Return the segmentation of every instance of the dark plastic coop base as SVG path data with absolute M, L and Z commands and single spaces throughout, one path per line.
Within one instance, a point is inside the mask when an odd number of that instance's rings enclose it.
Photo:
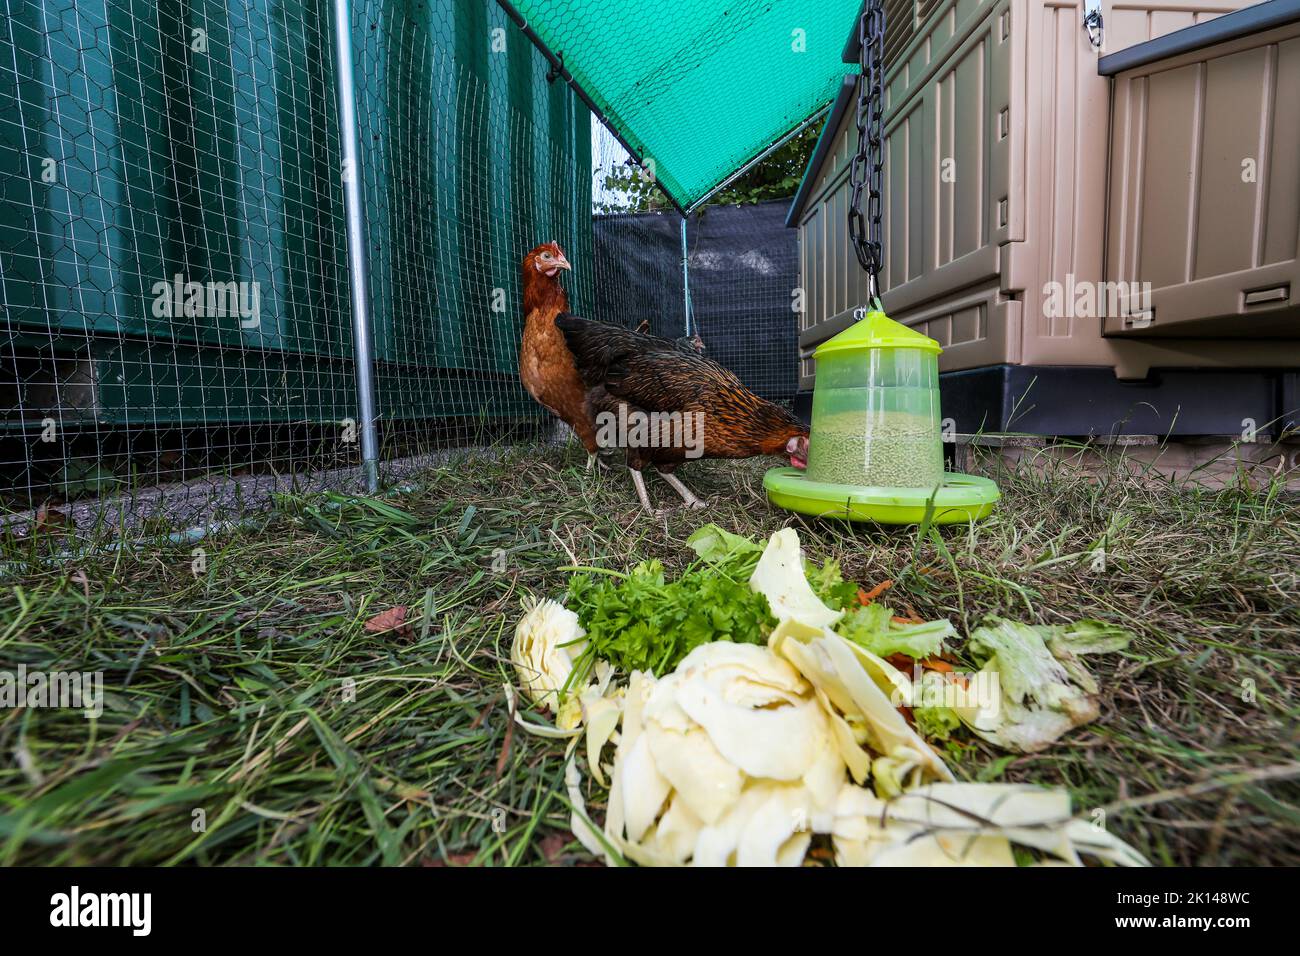
M 1110 368 L 999 365 L 940 374 L 943 415 L 955 420 L 957 434 L 1010 431 L 1062 436 L 1117 435 L 1155 435 L 1177 437 L 1241 435 L 1249 418 L 1260 436 L 1276 437 L 1284 430 L 1300 427 L 1300 372 L 1289 370 L 1155 370 L 1145 382 L 1121 382 Z M 804 390 L 795 396 L 795 411 L 805 422 L 810 419 L 812 393 Z

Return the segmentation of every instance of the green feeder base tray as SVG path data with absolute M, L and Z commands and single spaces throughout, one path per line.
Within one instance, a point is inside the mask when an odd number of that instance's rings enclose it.
M 919 524 L 924 520 L 927 504 L 933 492 L 927 489 L 876 487 L 833 484 L 807 480 L 802 470 L 791 467 L 769 469 L 764 476 L 764 485 L 770 501 L 776 506 L 809 515 L 886 524 Z M 932 520 L 934 524 L 964 523 L 984 518 L 991 513 L 1000 494 L 996 484 L 988 478 L 945 472 L 943 484 L 934 495 L 935 510 Z

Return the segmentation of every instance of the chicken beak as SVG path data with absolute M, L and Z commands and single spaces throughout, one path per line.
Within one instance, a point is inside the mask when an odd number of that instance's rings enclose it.
M 807 458 L 809 442 L 807 436 L 797 436 L 789 440 L 786 446 L 786 452 L 789 457 L 791 466 L 802 470 L 807 467 Z
M 568 270 L 572 269 L 571 265 L 565 257 L 561 256 L 554 261 L 555 267 L 561 269 Z

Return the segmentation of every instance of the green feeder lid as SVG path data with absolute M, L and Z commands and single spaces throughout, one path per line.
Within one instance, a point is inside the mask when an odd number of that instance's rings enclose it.
M 891 319 L 882 311 L 874 310 L 866 313 L 864 317 L 842 332 L 823 343 L 813 352 L 814 358 L 823 358 L 830 353 L 879 349 L 920 349 L 939 354 L 942 350 L 938 342 L 918 332 Z

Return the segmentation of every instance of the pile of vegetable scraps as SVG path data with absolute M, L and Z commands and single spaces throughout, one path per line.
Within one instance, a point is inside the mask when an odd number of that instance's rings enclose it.
M 709 524 L 687 540 L 699 558 L 677 580 L 668 581 L 659 562 L 640 564 L 625 574 L 590 568 L 576 572 L 563 603 L 546 599 L 527 608 L 515 631 L 511 656 L 525 697 L 555 717 L 554 725 L 519 713 L 514 688 L 505 689 L 515 720 L 532 733 L 569 739 L 565 774 L 575 836 L 594 854 L 613 864 L 724 866 L 834 864 L 847 866 L 1083 864 L 1083 858 L 1123 865 L 1146 865 L 1141 855 L 1093 823 L 1073 816 L 1067 792 L 1022 785 L 958 782 L 931 742 L 965 730 L 1012 752 L 1037 751 L 1098 714 L 1097 685 L 1080 658 L 1125 647 L 1131 634 L 1095 620 L 1051 628 L 990 618 L 968 636 L 963 651 L 979 668 L 960 673 L 950 649 L 958 636 L 950 623 L 896 615 L 880 597 L 844 580 L 835 561 L 806 566 L 796 531 L 782 528 L 764 546 Z M 587 814 L 587 797 L 604 794 L 603 825 Z

